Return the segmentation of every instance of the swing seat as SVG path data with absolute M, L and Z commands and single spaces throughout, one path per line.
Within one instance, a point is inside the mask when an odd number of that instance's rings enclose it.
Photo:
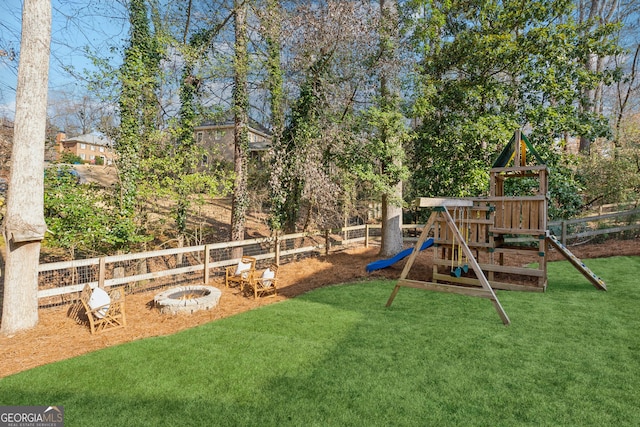
M 450 275 L 453 277 L 460 278 L 462 273 L 462 268 L 460 267 L 456 267 L 455 269 L 451 270 Z

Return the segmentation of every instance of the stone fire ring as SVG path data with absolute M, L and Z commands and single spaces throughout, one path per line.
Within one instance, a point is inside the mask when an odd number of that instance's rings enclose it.
M 221 296 L 221 291 L 215 287 L 207 286 L 194 285 L 192 286 L 182 286 L 171 288 L 159 294 L 154 297 L 154 305 L 159 308 L 160 312 L 164 314 L 193 313 L 200 310 L 208 310 L 216 306 Z

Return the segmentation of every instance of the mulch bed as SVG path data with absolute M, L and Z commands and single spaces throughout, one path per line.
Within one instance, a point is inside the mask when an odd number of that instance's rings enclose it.
M 279 273 L 279 291 L 277 297 L 255 299 L 240 294 L 237 288 L 225 288 L 223 282 L 215 281 L 209 284 L 222 290 L 221 298 L 215 309 L 188 314 L 166 315 L 153 306 L 153 298 L 159 291 L 127 295 L 126 300 L 127 326 L 91 336 L 88 326 L 76 323 L 68 314 L 70 306 L 41 309 L 39 313 L 39 322 L 36 328 L 10 336 L 0 336 L 0 378 L 9 375 L 52 362 L 69 358 L 110 346 L 149 337 L 166 335 L 300 295 L 313 289 L 328 285 L 382 277 L 394 279 L 400 276 L 404 262 L 400 262 L 386 269 L 367 274 L 365 268 L 367 264 L 377 259 L 378 248 L 361 248 L 317 258 L 307 258 L 299 261 L 281 265 Z M 619 255 L 640 255 L 640 240 L 612 241 L 595 245 L 584 245 L 571 248 L 575 255 L 581 258 L 592 258 Z M 425 251 L 425 255 L 421 254 L 411 270 L 411 277 L 429 278 L 431 274 L 431 251 Z M 551 252 L 550 260 L 562 259 L 560 254 Z

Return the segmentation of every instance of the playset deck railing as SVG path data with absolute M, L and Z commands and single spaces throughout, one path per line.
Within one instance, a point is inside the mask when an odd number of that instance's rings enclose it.
M 522 234 L 535 235 L 544 234 L 547 228 L 546 196 L 528 196 L 515 199 L 511 197 L 491 197 L 484 199 L 488 203 L 494 206 L 495 210 L 495 222 L 491 229 L 492 232 L 503 234 Z

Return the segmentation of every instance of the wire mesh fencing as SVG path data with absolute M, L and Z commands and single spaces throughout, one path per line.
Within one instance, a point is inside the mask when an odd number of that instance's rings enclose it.
M 97 258 L 43 264 L 39 265 L 38 292 L 40 308 L 67 304 L 76 301 L 79 294 L 85 286 L 106 288 L 115 287 L 123 287 L 126 293 L 136 293 L 176 286 L 209 282 L 213 280 L 223 280 L 227 266 L 235 265 L 243 255 L 256 258 L 258 268 L 264 268 L 273 262 L 283 264 L 342 250 L 353 246 L 353 242 L 346 246 L 340 233 L 322 232 L 310 232 L 238 241 L 160 250 L 140 253 L 108 256 Z M 364 230 L 366 226 L 359 226 Z
M 258 268 L 266 268 L 270 263 L 284 264 L 357 247 L 367 246 L 372 242 L 380 241 L 382 234 L 381 225 L 354 225 L 339 229 L 276 236 L 238 241 L 169 249 L 132 254 L 117 255 L 87 259 L 41 264 L 39 268 L 38 298 L 40 307 L 62 305 L 75 301 L 84 286 L 123 287 L 126 293 L 136 293 L 173 286 L 204 283 L 214 280 L 223 280 L 226 267 L 236 264 L 243 255 L 256 257 Z M 615 234 L 621 239 L 625 233 L 637 235 L 640 224 L 640 210 L 636 209 L 627 212 L 549 223 L 550 229 L 565 241 L 583 238 L 602 238 Z M 403 226 L 404 239 L 406 243 L 415 242 L 423 224 L 408 224 Z

